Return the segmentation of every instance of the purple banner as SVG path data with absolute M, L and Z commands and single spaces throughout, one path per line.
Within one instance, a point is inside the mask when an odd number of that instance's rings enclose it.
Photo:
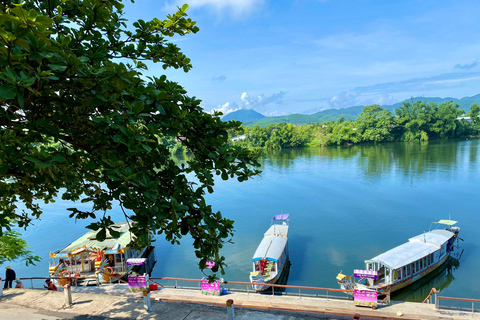
M 355 269 L 354 272 L 354 277 L 360 278 L 377 279 L 378 275 L 377 271 L 361 270 Z
M 146 283 L 146 277 L 144 276 L 137 276 L 139 275 L 134 276 L 130 275 L 128 278 L 128 283 L 130 292 L 131 291 L 141 291 L 145 290 L 147 286 Z
M 273 219 L 274 220 L 287 220 L 289 216 L 289 214 L 281 214 L 279 215 L 275 215 Z
M 377 291 L 373 290 L 354 290 L 354 303 L 355 305 L 372 307 L 377 307 L 377 303 L 378 295 Z
M 144 265 L 144 264 L 147 259 L 145 258 L 130 258 L 126 260 L 126 265 Z

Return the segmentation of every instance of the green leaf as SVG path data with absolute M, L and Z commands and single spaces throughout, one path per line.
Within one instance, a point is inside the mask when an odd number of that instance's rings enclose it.
M 0 85 L 0 97 L 1 97 L 6 100 L 15 98 L 17 92 L 15 87 L 10 85 L 2 84 L 4 85 Z
M 66 66 L 58 65 L 48 64 L 48 65 L 50 69 L 55 71 L 62 72 L 66 70 L 67 68 Z

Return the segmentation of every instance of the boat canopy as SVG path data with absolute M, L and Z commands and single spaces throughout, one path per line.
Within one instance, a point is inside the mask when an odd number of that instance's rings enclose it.
M 432 222 L 435 224 L 442 224 L 446 225 L 451 226 L 455 225 L 457 222 L 458 221 L 448 220 L 442 220 L 444 219 L 441 220 L 437 222 Z
M 434 230 L 409 239 L 409 242 L 396 247 L 365 262 L 380 262 L 393 269 L 396 269 L 409 264 L 418 260 L 440 249 L 441 245 L 448 241 L 453 236 L 452 232 L 445 230 Z
M 275 215 L 273 219 L 274 220 L 288 220 L 289 214 L 282 214 L 278 215 Z
M 287 243 L 287 239 L 282 237 L 274 236 L 265 236 L 262 240 L 254 254 L 252 261 L 263 260 L 263 259 L 272 261 L 277 262 L 282 254 L 284 250 Z
M 92 252 L 97 252 L 98 249 L 105 250 L 107 254 L 115 254 L 125 249 L 133 238 L 133 234 L 129 230 L 129 226 L 127 222 L 123 222 L 112 225 L 116 231 L 120 232 L 120 238 L 114 239 L 107 230 L 107 235 L 105 240 L 101 242 L 96 239 L 96 233 L 99 231 L 90 231 L 85 234 L 62 249 L 55 252 L 54 255 L 58 257 L 70 254 L 77 254 L 85 251 Z

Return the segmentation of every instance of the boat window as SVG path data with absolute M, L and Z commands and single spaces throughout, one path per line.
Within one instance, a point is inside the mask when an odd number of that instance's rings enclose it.
M 405 278 L 407 274 L 406 272 L 406 268 L 407 267 L 403 266 L 402 271 L 402 277 Z
M 396 276 L 397 281 L 399 279 L 401 279 L 401 269 L 396 269 L 395 272 L 396 270 L 396 274 L 397 278 Z
M 275 272 L 276 270 L 276 265 L 278 264 L 274 263 L 271 268 L 271 272 Z
M 430 261 L 432 265 L 434 262 L 434 254 L 432 254 L 434 253 L 430 254 Z
M 411 265 L 410 264 L 406 266 L 406 276 L 410 276 L 411 272 Z
M 420 266 L 419 270 L 422 270 L 424 266 L 423 263 L 423 259 L 420 259 Z
M 420 270 L 420 264 L 418 260 L 415 262 L 415 268 L 416 272 L 419 272 Z
M 415 263 L 411 263 L 412 273 L 412 274 L 415 273 L 415 269 L 416 271 L 415 267 Z

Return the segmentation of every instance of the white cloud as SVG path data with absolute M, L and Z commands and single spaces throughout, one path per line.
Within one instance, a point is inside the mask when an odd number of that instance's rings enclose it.
M 274 93 L 270 96 L 265 96 L 265 94 L 261 94 L 253 97 L 250 97 L 247 92 L 243 92 L 241 96 L 241 107 L 244 109 L 255 109 L 255 111 L 260 112 L 265 111 L 268 105 L 273 104 L 278 105 L 283 103 L 283 99 L 286 93 L 287 92 L 282 91 Z
M 218 14 L 227 12 L 234 16 L 241 16 L 247 14 L 251 12 L 256 8 L 260 7 L 264 2 L 264 0 L 189 0 L 188 4 L 191 9 L 200 8 L 204 7 L 213 11 Z M 186 1 L 184 0 L 174 0 L 173 3 L 169 2 L 165 5 L 166 8 L 171 10 L 177 6 L 181 7 Z
M 224 116 L 232 112 L 234 112 L 241 109 L 241 107 L 240 107 L 234 103 L 232 104 L 231 104 L 228 102 L 227 102 L 221 106 L 217 106 L 219 107 L 212 109 L 207 113 L 213 114 L 215 111 L 222 112 Z

